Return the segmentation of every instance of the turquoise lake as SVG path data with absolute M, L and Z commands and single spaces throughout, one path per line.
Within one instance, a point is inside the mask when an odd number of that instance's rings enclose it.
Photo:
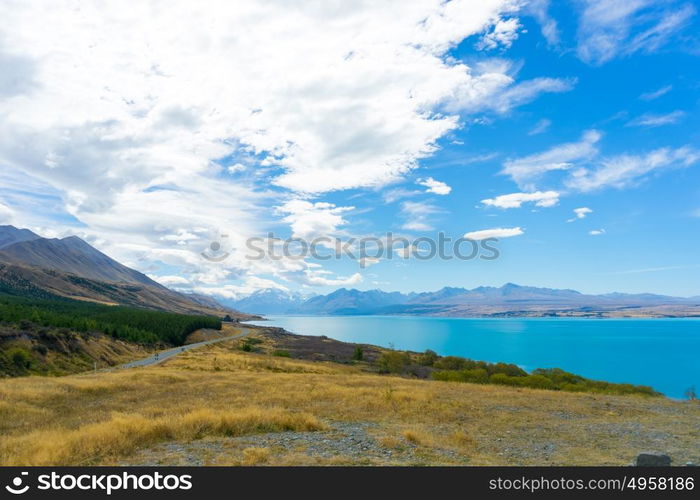
M 500 361 L 518 364 L 525 369 L 558 367 L 592 379 L 648 385 L 670 397 L 682 398 L 686 389 L 694 385 L 700 392 L 700 319 L 564 319 L 560 318 L 492 319 L 479 319 L 385 316 L 269 316 L 267 321 L 254 322 L 261 325 L 278 326 L 294 333 L 309 335 L 323 335 L 340 340 L 415 351 L 433 350 L 442 355 L 453 355 L 494 362 Z

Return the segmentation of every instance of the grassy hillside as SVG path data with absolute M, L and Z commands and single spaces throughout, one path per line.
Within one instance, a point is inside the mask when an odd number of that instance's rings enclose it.
M 23 322 L 21 327 L 4 325 L 0 325 L 0 377 L 5 376 L 48 375 L 55 376 L 91 370 L 96 366 L 100 369 L 131 361 L 148 355 L 153 350 L 143 345 L 119 340 L 99 332 L 78 332 L 65 328 L 54 328 Z
M 232 341 L 185 353 L 156 367 L 54 378 L 25 377 L 0 381 L 0 465 L 116 464 L 494 464 L 566 464 L 628 464 L 639 451 L 658 449 L 668 452 L 676 463 L 700 462 L 700 406 L 695 402 L 677 402 L 661 398 L 575 393 L 502 386 L 425 380 L 364 371 L 363 362 L 352 364 L 305 361 L 278 355 L 242 351 L 243 341 Z

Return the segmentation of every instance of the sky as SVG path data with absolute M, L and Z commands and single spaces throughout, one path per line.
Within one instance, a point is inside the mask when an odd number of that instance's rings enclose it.
M 0 223 L 27 227 L 46 237 L 80 236 L 110 256 L 173 288 L 233 299 L 267 287 L 313 295 L 343 287 L 408 291 L 513 283 L 594 292 L 650 292 L 684 296 L 700 295 L 700 59 L 700 15 L 692 1 L 676 0 L 546 0 L 358 1 L 138 2 L 125 9 L 122 2 L 8 0 L 0 6 Z M 321 244 L 317 256 L 251 258 L 251 237 L 278 249 L 288 237 L 309 242 L 321 237 L 386 242 L 389 233 L 411 242 L 401 251 L 327 258 L 333 245 Z M 441 234 L 454 240 L 467 237 L 479 247 L 474 260 L 425 258 L 425 241 Z

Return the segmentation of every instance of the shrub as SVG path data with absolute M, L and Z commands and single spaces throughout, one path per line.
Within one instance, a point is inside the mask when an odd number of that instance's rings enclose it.
M 353 354 L 352 359 L 356 361 L 362 361 L 364 358 L 364 356 L 362 348 L 358 346 L 356 346 Z
M 272 353 L 273 356 L 281 357 L 285 357 L 287 358 L 291 357 L 290 353 L 288 351 L 284 350 L 277 350 Z
M 490 366 L 489 372 L 492 374 L 504 374 L 511 377 L 523 377 L 528 375 L 526 371 L 516 365 L 499 362 Z
M 29 368 L 31 364 L 31 356 L 29 352 L 24 349 L 19 347 L 15 347 L 8 350 L 8 356 L 9 358 L 15 366 L 17 368 L 24 370 Z
M 379 357 L 378 363 L 380 372 L 385 373 L 402 373 L 405 367 L 410 361 L 410 357 L 405 353 L 397 351 L 386 351 Z
M 465 368 L 467 360 L 456 356 L 446 356 L 440 358 L 434 362 L 433 366 L 438 369 L 443 370 L 461 370 Z
M 48 353 L 48 349 L 45 345 L 41 344 L 38 344 L 32 347 L 37 352 L 43 356 L 44 356 Z
M 250 352 L 253 350 L 253 346 L 248 342 L 244 342 L 240 347 L 241 350 L 245 352 Z
M 420 365 L 425 366 L 433 366 L 435 362 L 440 358 L 437 353 L 431 350 L 427 350 L 422 354 L 421 354 L 418 361 Z
M 540 389 L 556 389 L 555 384 L 548 378 L 543 375 L 533 374 L 522 378 L 522 385 L 526 387 Z
M 489 382 L 495 384 L 503 385 L 516 386 L 521 385 L 521 378 L 517 377 L 513 377 L 508 375 L 504 373 L 494 373 L 489 378 Z

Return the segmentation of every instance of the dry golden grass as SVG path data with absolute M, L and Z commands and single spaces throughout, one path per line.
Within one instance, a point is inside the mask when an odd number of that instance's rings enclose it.
M 254 433 L 286 431 L 312 431 L 326 428 L 315 417 L 304 414 L 252 408 L 235 411 L 216 411 L 208 409 L 200 409 L 181 414 L 151 417 L 135 413 L 113 415 L 109 420 L 88 424 L 72 430 L 60 429 L 39 430 L 23 435 L 4 439 L 0 447 L 0 454 L 3 465 L 30 465 L 79 464 L 92 463 L 96 457 L 117 457 L 132 453 L 135 449 L 164 441 L 187 441 L 207 436 L 237 436 Z
M 186 353 L 155 367 L 53 378 L 30 377 L 0 381 L 0 465 L 115 464 L 163 442 L 189 442 L 203 438 L 228 443 L 217 456 L 207 456 L 207 463 L 306 464 L 354 464 L 352 457 L 318 458 L 299 450 L 285 451 L 247 445 L 251 451 L 228 449 L 236 443 L 227 438 L 276 431 L 319 431 L 336 422 L 360 422 L 372 424 L 370 432 L 384 448 L 399 448 L 407 443 L 417 448 L 421 463 L 518 464 L 628 464 L 638 452 L 656 448 L 668 452 L 677 462 L 700 461 L 700 404 L 655 398 L 594 395 L 419 380 L 369 374 L 351 366 L 309 362 L 240 352 L 228 342 Z M 397 463 L 390 458 L 376 463 Z
M 259 465 L 264 464 L 268 462 L 270 457 L 270 450 L 267 448 L 255 447 L 251 447 L 243 450 L 244 459 L 242 463 L 250 466 L 255 465 Z

